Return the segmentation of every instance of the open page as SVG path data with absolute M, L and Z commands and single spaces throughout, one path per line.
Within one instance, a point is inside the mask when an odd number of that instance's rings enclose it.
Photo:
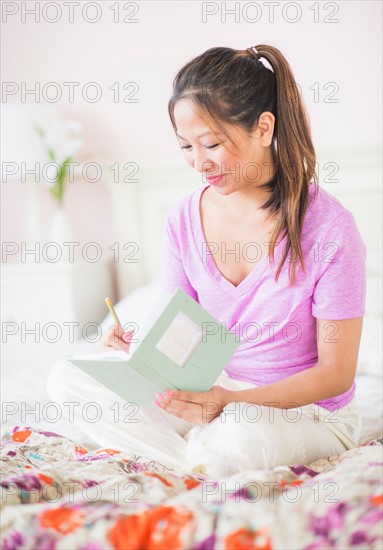
M 171 293 L 161 288 L 161 293 L 159 297 L 147 314 L 133 338 L 136 342 L 132 341 L 130 348 L 130 356 L 134 353 L 162 313 L 172 297 Z
M 130 356 L 131 358 L 131 353 L 127 353 L 122 350 L 112 349 L 104 351 L 100 352 L 96 352 L 91 354 L 74 354 L 70 356 L 70 359 L 98 360 L 105 360 L 103 359 L 114 360 L 112 359 L 126 361 Z

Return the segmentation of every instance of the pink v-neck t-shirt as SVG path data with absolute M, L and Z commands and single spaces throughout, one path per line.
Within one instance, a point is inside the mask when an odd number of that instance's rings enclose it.
M 276 283 L 274 277 L 287 239 L 279 237 L 279 243 L 276 247 L 274 263 L 270 262 L 267 254 L 261 255 L 261 248 L 254 242 L 231 250 L 223 243 L 206 243 L 200 215 L 200 201 L 202 193 L 209 185 L 204 184 L 178 201 L 167 212 L 162 238 L 161 287 L 172 294 L 179 286 L 220 322 L 222 333 L 227 329 L 236 333 L 241 343 L 224 370 L 228 376 L 260 386 L 272 383 L 314 366 L 318 361 L 316 318 L 329 321 L 325 338 L 329 342 L 336 340 L 337 325 L 334 321 L 364 316 L 366 288 L 366 247 L 351 212 L 329 193 L 319 186 L 319 192 L 314 201 L 314 184 L 311 182 L 309 203 L 303 226 L 301 244 L 307 274 L 303 274 L 299 261 L 296 272 L 296 286 L 289 286 L 288 276 L 289 254 Z M 221 274 L 214 260 L 214 254 L 232 261 L 235 254 L 238 263 L 243 259 L 254 262 L 254 268 L 237 287 Z M 331 411 L 347 405 L 355 395 L 355 381 L 347 392 L 315 403 Z

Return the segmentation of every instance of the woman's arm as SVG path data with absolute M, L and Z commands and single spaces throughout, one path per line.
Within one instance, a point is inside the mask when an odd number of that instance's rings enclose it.
M 246 402 L 286 409 L 313 403 L 338 395 L 346 391 L 352 386 L 355 376 L 363 323 L 363 317 L 333 321 L 317 320 L 318 358 L 318 363 L 312 367 L 282 380 L 264 386 L 246 390 L 232 391 L 232 402 Z

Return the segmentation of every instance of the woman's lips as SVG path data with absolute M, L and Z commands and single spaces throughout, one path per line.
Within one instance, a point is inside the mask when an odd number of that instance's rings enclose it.
M 208 183 L 214 185 L 218 183 L 222 180 L 222 176 L 224 175 L 215 175 L 217 176 L 213 176 L 207 177 L 207 179 Z

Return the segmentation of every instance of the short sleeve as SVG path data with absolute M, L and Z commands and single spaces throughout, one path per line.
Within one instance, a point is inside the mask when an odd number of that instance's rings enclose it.
M 318 256 L 316 260 L 318 265 L 312 304 L 312 313 L 314 317 L 320 319 L 339 320 L 364 316 L 365 312 L 366 290 L 366 263 L 367 249 L 350 211 L 345 209 L 331 224 L 325 235 L 320 242 Z
M 187 245 L 186 235 L 181 236 L 174 219 L 168 211 L 163 229 L 161 243 L 161 264 L 160 283 L 162 288 L 168 292 L 172 293 L 179 287 L 197 301 L 198 301 L 197 293 L 191 284 L 186 274 L 182 260 L 182 247 Z

